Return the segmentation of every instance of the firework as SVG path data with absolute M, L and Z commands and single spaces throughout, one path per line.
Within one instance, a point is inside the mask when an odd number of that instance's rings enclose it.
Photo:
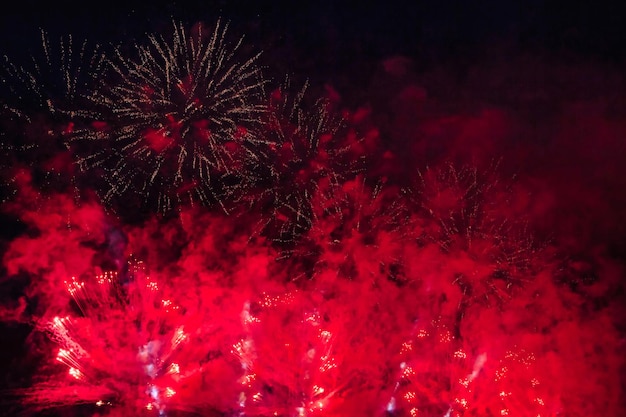
M 385 410 L 392 415 L 415 416 L 421 414 L 436 416 L 448 415 L 455 405 L 451 393 L 456 383 L 453 379 L 455 375 L 462 375 L 467 371 L 466 354 L 460 347 L 454 352 L 454 346 L 459 346 L 448 326 L 439 319 L 425 320 L 421 324 L 415 324 L 410 337 L 402 343 L 399 354 L 394 362 L 396 366 L 394 385 Z
M 145 44 L 135 44 L 131 54 L 119 47 L 107 62 L 107 70 L 103 82 L 90 97 L 92 106 L 100 112 L 91 125 L 77 133 L 73 139 L 79 156 L 78 162 L 82 168 L 100 173 L 104 179 L 102 199 L 110 203 L 119 198 L 127 205 L 138 199 L 138 205 L 153 207 L 164 213 L 177 205 L 198 202 L 209 204 L 223 201 L 242 182 L 244 161 L 257 158 L 255 151 L 263 112 L 264 82 L 257 64 L 259 54 L 248 55 L 241 38 L 232 45 L 227 40 L 228 25 L 218 21 L 213 30 L 207 32 L 201 24 L 189 32 L 181 25 L 174 23 L 171 37 L 151 35 Z
M 5 55 L 0 77 L 3 89 L 3 97 L 14 110 L 26 117 L 31 116 L 33 111 L 42 110 L 53 114 L 71 117 L 81 113 L 81 99 L 89 95 L 101 73 L 104 57 L 103 53 L 98 45 L 91 46 L 87 40 L 77 43 L 71 35 L 61 37 L 57 43 L 52 43 L 48 34 L 41 30 L 41 50 L 37 53 L 31 55 L 29 61 L 23 64 L 14 63 Z
M 246 330 L 245 337 L 233 346 L 233 352 L 240 360 L 244 373 L 240 379 L 242 390 L 238 398 L 238 405 L 241 415 L 270 416 L 274 415 L 299 417 L 317 415 L 326 415 L 333 406 L 333 401 L 346 387 L 349 377 L 340 373 L 341 356 L 346 353 L 341 351 L 341 344 L 330 326 L 336 326 L 307 300 L 304 294 L 295 292 L 279 295 L 266 295 L 254 306 L 247 302 L 242 313 L 243 326 Z M 280 334 L 272 333 L 281 328 Z
M 391 415 L 412 416 L 424 415 L 433 417 L 475 415 L 489 415 L 516 416 L 531 415 L 552 416 L 559 415 L 554 404 L 554 396 L 547 388 L 544 380 L 547 376 L 545 359 L 539 360 L 536 354 L 517 345 L 520 341 L 533 340 L 533 336 L 513 337 L 495 332 L 491 334 L 488 340 L 480 340 L 473 334 L 462 336 L 444 319 L 438 318 L 420 320 L 415 323 L 409 337 L 402 344 L 399 355 L 394 359 L 397 367 L 395 383 L 386 409 Z M 513 342 L 511 347 L 503 349 L 497 346 Z
M 10 154 L 9 182 L 14 180 L 10 178 L 21 170 L 32 170 L 33 181 L 44 189 L 48 188 L 65 189 L 74 185 L 75 177 L 72 160 L 66 149 L 67 138 L 81 118 L 90 114 L 84 107 L 84 96 L 88 95 L 99 76 L 103 59 L 99 46 L 92 46 L 86 41 L 76 42 L 72 36 L 61 37 L 58 42 L 52 42 L 47 34 L 41 31 L 41 50 L 32 54 L 26 63 L 18 63 L 11 61 L 5 56 L 0 72 L 0 77 L 3 103 L 0 118 L 2 149 Z
M 280 246 L 285 248 L 290 246 L 307 230 L 312 226 L 314 216 L 312 198 L 323 182 L 339 183 L 351 178 L 362 169 L 364 156 L 358 154 L 358 139 L 344 135 L 345 122 L 333 111 L 329 100 L 322 98 L 312 100 L 308 95 L 308 82 L 296 93 L 292 93 L 291 81 L 287 78 L 284 83 L 271 94 L 268 117 L 264 133 L 271 150 L 269 154 L 272 159 L 261 165 L 254 178 L 252 188 L 255 192 L 247 198 L 248 205 L 265 214 L 267 219 L 262 226 L 262 232 Z
M 360 175 L 339 185 L 326 180 L 320 181 L 318 188 L 311 197 L 312 209 L 312 224 L 295 246 L 287 252 L 290 257 L 305 260 L 302 266 L 311 265 L 310 271 L 302 271 L 309 277 L 316 276 L 321 280 L 331 283 L 338 277 L 350 279 L 366 279 L 386 273 L 390 279 L 400 284 L 406 279 L 401 272 L 403 263 L 402 246 L 412 241 L 412 230 L 408 209 L 396 187 L 386 185 L 379 181 L 370 186 L 365 178 Z
M 42 320 L 40 327 L 58 347 L 55 358 L 59 374 L 48 375 L 49 379 L 34 385 L 25 395 L 27 402 L 35 408 L 46 408 L 82 404 L 89 404 L 135 415 L 143 411 L 165 416 L 168 411 L 209 412 L 220 403 L 216 400 L 207 406 L 217 390 L 205 381 L 218 368 L 225 373 L 223 365 L 215 365 L 221 360 L 212 353 L 213 345 L 207 338 L 216 330 L 211 329 L 202 310 L 183 308 L 171 298 L 172 290 L 149 276 L 140 262 L 132 262 L 130 271 L 123 277 L 113 273 L 105 273 L 88 280 L 70 278 L 64 283 L 72 301 L 69 311 Z
M 200 26 L 189 32 L 175 23 L 172 37 L 150 36 L 144 44 L 122 45 L 109 56 L 67 53 L 77 45 L 65 39 L 58 54 L 44 38 L 44 65 L 18 67 L 8 63 L 3 70 L 11 93 L 2 98 L 0 169 L 8 196 L 17 188 L 15 197 L 0 207 L 13 223 L 3 230 L 0 321 L 19 322 L 31 336 L 21 342 L 12 330 L 7 340 L 24 352 L 6 361 L 11 400 L 31 414 L 135 416 L 306 417 L 362 416 L 415 417 L 622 415 L 623 323 L 616 319 L 624 310 L 611 294 L 623 292 L 623 267 L 610 263 L 600 249 L 553 266 L 533 241 L 520 212 L 529 211 L 528 196 L 497 174 L 498 169 L 434 165 L 411 177 L 397 161 L 415 161 L 415 152 L 394 156 L 378 138 L 377 116 L 363 108 L 352 116 L 335 112 L 332 99 L 311 97 L 309 84 L 295 92 L 288 80 L 268 98 L 255 56 L 239 40 L 229 46 L 226 24 L 208 32 Z M 175 216 L 153 216 L 131 225 L 109 219 L 100 204 L 62 194 L 41 192 L 27 163 L 61 166 L 66 144 L 75 153 L 89 183 L 97 185 L 105 202 L 121 212 L 147 207 L 164 212 L 176 207 Z M 140 262 L 125 263 L 129 252 L 138 253 L 159 273 L 150 274 Z M 387 127 L 392 136 L 401 130 L 413 139 L 413 108 L 404 114 L 412 129 Z M 381 161 L 366 165 L 364 153 L 380 156 Z M 94 273 L 99 268 L 112 268 L 118 273 Z M 82 60 L 87 64 L 84 74 L 74 65 Z M 407 89 L 411 104 L 415 89 Z
M 618 367 L 598 375 L 590 369 L 603 363 L 584 359 L 596 347 L 590 339 L 602 340 L 607 354 L 618 339 L 608 317 L 599 330 L 576 330 L 580 318 L 574 313 L 583 297 L 559 290 L 548 273 L 511 294 L 511 301 L 497 306 L 476 303 L 459 316 L 457 308 L 445 309 L 442 304 L 451 303 L 453 285 L 446 267 L 453 263 L 454 245 L 445 253 L 436 241 L 424 243 L 412 236 L 392 247 L 383 233 L 396 237 L 403 219 L 368 219 L 368 213 L 377 213 L 394 197 L 355 181 L 330 194 L 336 197 L 327 208 L 317 207 L 319 223 L 310 232 L 335 237 L 346 248 L 336 251 L 336 259 L 344 259 L 344 254 L 363 252 L 358 274 L 338 276 L 330 245 L 314 279 L 293 283 L 287 275 L 271 275 L 273 255 L 267 248 L 253 247 L 232 217 L 187 213 L 188 245 L 175 258 L 164 261 L 182 274 L 167 282 L 142 270 L 66 280 L 64 300 L 38 280 L 36 285 L 43 309 L 48 309 L 39 327 L 49 334 L 54 343 L 48 366 L 35 376 L 36 384 L 24 393 L 28 406 L 44 408 L 70 406 L 119 415 L 176 415 L 279 416 L 412 415 L 416 412 L 433 417 L 472 415 L 555 415 L 562 407 L 554 399 L 563 385 L 570 399 L 590 388 L 563 379 L 578 372 L 560 373 L 552 351 L 555 347 L 587 374 L 599 377 L 593 384 L 596 391 L 617 393 L 617 388 L 605 391 L 600 376 L 609 376 L 612 385 L 619 386 Z M 21 270 L 46 275 L 64 254 L 80 252 L 82 262 L 94 247 L 111 248 L 115 240 L 109 235 L 106 244 L 86 229 L 81 233 L 75 223 L 68 229 L 65 216 L 32 209 L 19 215 L 41 229 L 37 234 L 13 241 L 6 258 L 20 261 L 8 270 L 12 275 Z M 158 242 L 157 256 L 163 261 L 175 233 L 170 226 L 157 221 L 128 239 L 131 248 Z M 376 247 L 385 245 L 391 254 L 400 252 L 405 280 L 392 279 L 378 264 L 385 254 Z M 45 230 L 53 219 L 66 234 L 56 241 Z M 424 283 L 429 280 L 449 291 L 442 296 Z M 354 239 L 344 229 L 331 233 L 341 223 L 353 225 Z M 77 232 L 85 235 L 78 246 L 66 245 Z M 258 296 L 259 288 L 271 288 L 270 295 Z M 91 208 L 83 217 L 95 221 Z M 619 362 L 616 348 L 610 361 Z M 584 348 L 570 340 L 585 340 Z M 362 236 L 373 229 L 373 239 Z M 372 208 L 365 204 L 373 195 Z M 615 409 L 616 400 L 605 409 Z
M 448 266 L 453 276 L 452 280 L 460 287 L 467 301 L 489 302 L 493 300 L 501 302 L 510 298 L 511 291 L 521 286 L 535 273 L 534 266 L 542 266 L 539 246 L 534 242 L 523 218 L 514 218 L 511 206 L 514 202 L 511 185 L 500 180 L 495 167 L 483 170 L 473 167 L 458 168 L 451 164 L 439 168 L 431 168 L 418 175 L 419 180 L 413 188 L 405 190 L 419 211 L 416 219 L 423 241 L 437 244 L 442 252 L 449 256 Z

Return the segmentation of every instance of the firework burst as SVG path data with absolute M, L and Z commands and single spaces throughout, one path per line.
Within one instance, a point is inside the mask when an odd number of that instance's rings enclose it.
M 42 320 L 39 326 L 57 346 L 56 360 L 65 372 L 49 375 L 49 379 L 36 384 L 25 393 L 26 402 L 35 408 L 50 408 L 86 404 L 128 414 L 165 415 L 171 411 L 191 413 L 212 412 L 219 401 L 214 400 L 210 407 L 204 400 L 214 397 L 209 391 L 216 392 L 204 380 L 218 368 L 224 373 L 227 366 L 214 366 L 219 361 L 208 336 L 214 332 L 203 310 L 183 308 L 172 299 L 173 290 L 147 275 L 142 263 L 133 262 L 126 278 L 110 273 L 101 274 L 88 281 L 73 278 L 64 283 L 72 300 L 69 311 Z
M 383 274 L 400 284 L 405 279 L 400 272 L 402 263 L 402 246 L 411 241 L 413 231 L 410 225 L 410 217 L 406 204 L 401 197 L 397 188 L 377 182 L 370 186 L 365 178 L 360 175 L 339 185 L 328 181 L 320 181 L 318 188 L 312 196 L 312 225 L 304 234 L 296 246 L 288 252 L 291 257 L 306 260 L 302 265 L 312 265 L 309 271 L 302 271 L 309 277 L 315 276 L 324 281 L 331 283 L 338 277 L 350 279 L 366 279 Z
M 258 303 L 246 303 L 242 315 L 243 326 L 246 330 L 245 337 L 233 346 L 233 352 L 240 360 L 244 373 L 240 380 L 242 389 L 238 401 L 241 415 L 262 416 L 291 416 L 298 417 L 320 415 L 333 415 L 334 400 L 347 388 L 351 375 L 340 372 L 343 355 L 342 342 L 336 333 L 343 324 L 324 315 L 303 293 L 294 292 L 280 295 L 264 295 Z M 279 338 L 274 336 L 270 330 L 281 327 L 284 331 Z
M 3 97 L 14 110 L 26 117 L 31 116 L 33 111 L 44 110 L 52 114 L 58 114 L 70 117 L 83 113 L 80 106 L 81 99 L 88 95 L 101 73 L 104 60 L 104 55 L 99 45 L 91 46 L 88 41 L 76 42 L 71 35 L 61 37 L 57 43 L 52 43 L 48 34 L 41 30 L 41 50 L 37 53 L 31 55 L 27 63 L 21 64 L 13 62 L 5 55 L 0 78 L 4 91 Z
M 263 111 L 264 82 L 257 64 L 259 54 L 248 55 L 242 38 L 232 45 L 227 40 L 228 25 L 218 21 L 213 31 L 206 31 L 201 24 L 189 32 L 181 25 L 174 23 L 172 37 L 150 35 L 146 44 L 135 44 L 131 54 L 119 47 L 107 62 L 107 76 L 91 97 L 92 106 L 100 111 L 97 120 L 74 137 L 79 156 L 78 162 L 82 168 L 100 172 L 105 180 L 101 195 L 107 203 L 121 197 L 126 205 L 135 198 L 139 203 L 165 212 L 178 205 L 196 202 L 222 204 L 239 185 L 246 174 L 243 169 L 249 159 L 257 158 L 256 148 Z
M 6 55 L 0 71 L 1 106 L 0 117 L 1 150 L 9 156 L 3 159 L 3 164 L 10 165 L 7 182 L 14 182 L 12 176 L 21 170 L 31 170 L 34 181 L 42 187 L 68 188 L 75 180 L 72 161 L 66 146 L 67 138 L 80 118 L 90 113 L 84 108 L 85 98 L 94 86 L 102 68 L 103 55 L 98 45 L 92 46 L 86 41 L 76 42 L 71 35 L 60 38 L 58 42 L 52 42 L 49 35 L 41 31 L 41 48 L 24 63 L 13 62 Z
M 501 302 L 510 298 L 511 292 L 533 276 L 533 265 L 541 265 L 540 247 L 535 244 L 522 219 L 510 215 L 514 201 L 511 185 L 499 180 L 495 166 L 484 171 L 474 167 L 457 168 L 450 164 L 440 168 L 433 168 L 419 174 L 417 184 L 406 192 L 419 211 L 417 221 L 423 241 L 437 244 L 442 252 L 450 256 L 450 266 L 454 276 L 454 283 L 460 287 L 467 301 L 489 302 L 493 300 Z
M 358 139 L 344 136 L 345 124 L 341 117 L 334 112 L 329 100 L 322 98 L 311 101 L 307 93 L 308 82 L 295 94 L 291 93 L 292 88 L 290 80 L 286 79 L 282 85 L 271 94 L 265 136 L 270 147 L 272 159 L 261 165 L 255 176 L 251 179 L 254 183 L 252 188 L 257 191 L 247 198 L 247 204 L 266 214 L 267 218 L 262 227 L 263 233 L 283 248 L 291 247 L 299 237 L 312 226 L 314 219 L 312 198 L 323 183 L 339 183 L 351 178 L 363 168 L 363 155 L 359 155 L 355 150 L 358 144 Z
M 492 335 L 490 347 L 484 346 L 470 334 L 465 337 L 455 336 L 455 330 L 440 318 L 416 323 L 409 338 L 403 343 L 396 361 L 397 367 L 395 384 L 386 409 L 391 416 L 407 416 L 458 417 L 466 415 L 490 415 L 513 416 L 533 415 L 550 416 L 556 415 L 552 402 L 554 398 L 545 389 L 543 381 L 547 374 L 541 367 L 542 363 L 532 351 L 516 346 L 503 350 L 495 348 L 493 342 L 498 340 L 498 335 Z

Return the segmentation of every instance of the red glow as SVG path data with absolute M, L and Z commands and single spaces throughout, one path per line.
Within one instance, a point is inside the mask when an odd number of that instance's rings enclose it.
M 150 149 L 157 153 L 160 153 L 167 149 L 171 145 L 173 140 L 169 132 L 163 129 L 150 129 L 144 133 L 144 137 Z
M 66 175 L 81 192 L 54 189 L 24 166 L 11 180 L 17 191 L 2 203 L 2 213 L 24 228 L 2 241 L 5 280 L 24 283 L 17 298 L 3 301 L 0 320 L 27 324 L 34 332 L 25 345 L 44 358 L 26 387 L 20 387 L 24 407 L 31 411 L 88 404 L 88 415 L 330 416 L 457 417 L 482 416 L 618 416 L 623 409 L 624 341 L 619 294 L 623 289 L 624 267 L 611 252 L 619 250 L 623 198 L 610 193 L 624 184 L 623 166 L 608 154 L 622 155 L 623 122 L 607 119 L 594 104 L 566 104 L 557 117 L 546 144 L 520 143 L 526 121 L 515 110 L 477 104 L 469 111 L 447 110 L 417 82 L 404 58 L 383 62 L 384 91 L 372 93 L 372 102 L 354 110 L 342 108 L 342 93 L 326 85 L 327 98 L 311 105 L 283 87 L 270 90 L 268 120 L 259 133 L 238 123 L 212 131 L 206 118 L 178 120 L 169 113 L 139 133 L 143 146 L 117 149 L 134 167 L 123 166 L 129 182 L 135 169 L 154 176 L 153 188 L 165 187 L 150 164 L 162 159 L 141 159 L 132 152 L 164 153 L 184 137 L 182 130 L 190 129 L 193 154 L 184 166 L 169 158 L 158 175 L 171 176 L 165 198 L 202 192 L 201 204 L 181 204 L 169 213 L 142 211 L 123 199 L 133 217 L 96 197 L 87 180 L 69 168 L 68 152 L 57 152 L 37 168 Z M 210 174 L 225 177 L 224 183 L 207 180 L 205 168 L 186 176 L 199 160 L 215 157 Z M 111 124 L 95 120 L 88 123 L 98 134 L 111 133 Z M 190 96 L 194 80 L 187 78 L 175 84 L 181 94 Z M 566 167 L 531 164 L 545 151 L 548 160 Z M 147 186 L 140 181 L 132 184 L 140 195 Z M 147 86 L 142 94 L 152 99 L 156 90 Z M 103 161 L 96 172 L 112 175 Z M 598 169 L 578 172 L 585 162 Z M 597 137 L 607 149 L 592 146 Z M 192 98 L 190 106 L 203 104 Z

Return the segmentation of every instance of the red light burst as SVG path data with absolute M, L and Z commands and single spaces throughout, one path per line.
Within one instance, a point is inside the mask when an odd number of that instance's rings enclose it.
M 322 98 L 311 101 L 307 83 L 296 93 L 292 92 L 291 83 L 289 78 L 271 94 L 268 116 L 265 126 L 267 152 L 262 155 L 266 158 L 252 171 L 255 175 L 250 177 L 252 192 L 243 197 L 247 206 L 267 214 L 261 227 L 262 233 L 284 248 L 290 248 L 304 232 L 311 228 L 314 221 L 314 209 L 312 201 L 319 188 L 329 181 L 337 184 L 353 177 L 363 168 L 364 155 L 358 153 L 359 139 L 354 136 L 346 136 L 344 120 L 332 109 L 330 101 Z
M 138 415 L 143 411 L 163 416 L 173 411 L 190 413 L 213 412 L 220 402 L 215 397 L 216 388 L 204 381 L 215 377 L 217 373 L 236 379 L 234 361 L 224 360 L 215 350 L 209 339 L 215 335 L 216 329 L 200 299 L 193 307 L 190 301 L 184 306 L 177 304 L 175 291 L 166 283 L 150 277 L 141 262 L 130 263 L 130 271 L 121 276 L 115 273 L 106 273 L 84 280 L 73 278 L 66 280 L 65 285 L 72 302 L 62 314 L 41 318 L 39 326 L 57 346 L 55 360 L 64 366 L 66 372 L 55 372 L 53 367 L 48 369 L 47 379 L 25 391 L 29 405 L 36 409 L 82 404 L 90 404 L 98 408 L 103 407 L 125 415 Z

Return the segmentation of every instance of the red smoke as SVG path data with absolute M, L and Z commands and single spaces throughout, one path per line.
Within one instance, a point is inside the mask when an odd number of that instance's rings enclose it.
M 76 415 L 140 415 L 301 416 L 585 416 L 618 415 L 624 412 L 623 264 L 623 205 L 624 109 L 606 100 L 602 89 L 572 97 L 563 93 L 600 69 L 584 68 L 583 77 L 571 72 L 563 90 L 533 79 L 536 96 L 527 97 L 525 87 L 514 87 L 523 70 L 501 83 L 512 97 L 493 97 L 475 92 L 493 76 L 504 77 L 510 67 L 479 66 L 458 84 L 457 99 L 437 89 L 435 74 L 415 74 L 406 59 L 385 62 L 369 93 L 370 101 L 357 110 L 343 109 L 346 126 L 331 133 L 320 129 L 316 152 L 301 151 L 309 159 L 294 161 L 292 142 L 279 143 L 273 175 L 255 183 L 231 210 L 197 205 L 166 214 L 139 213 L 132 221 L 99 203 L 88 191 L 48 191 L 26 174 L 15 178 L 17 194 L 2 205 L 3 214 L 21 225 L 20 231 L 4 239 L 3 282 L 27 280 L 17 299 L 3 299 L 2 320 L 28 324 L 34 333 L 52 333 L 51 341 L 31 335 L 24 347 L 41 352 L 48 362 L 15 389 L 27 410 L 86 404 Z M 80 327 L 71 338 L 89 353 L 80 359 L 85 378 L 70 374 L 79 366 L 56 363 L 60 335 L 49 328 L 56 318 L 68 316 Z M 92 307 L 81 311 L 68 288 L 71 276 L 86 283 Z M 116 270 L 119 296 L 97 294 L 97 276 Z M 143 261 L 150 277 L 147 284 L 128 271 L 132 259 Z M 156 129 L 145 137 L 154 152 L 166 146 Z M 541 117 L 524 107 L 547 101 L 551 112 Z M 293 217 L 276 218 L 290 201 L 294 197 L 299 205 Z M 363 168 L 338 168 L 346 156 L 362 158 Z M 161 347 L 175 339 L 180 327 L 185 339 L 168 351 Z M 131 290 L 139 284 L 158 287 L 158 293 Z M 303 224 L 272 227 L 267 224 L 297 222 L 303 214 Z M 304 166 L 299 172 L 288 172 L 291 163 Z M 152 376 L 147 367 L 157 364 L 161 370 Z M 335 93 L 332 105 L 341 107 L 340 95 Z M 551 68 L 543 67 L 545 77 L 552 80 Z M 53 157 L 53 169 L 63 160 Z

